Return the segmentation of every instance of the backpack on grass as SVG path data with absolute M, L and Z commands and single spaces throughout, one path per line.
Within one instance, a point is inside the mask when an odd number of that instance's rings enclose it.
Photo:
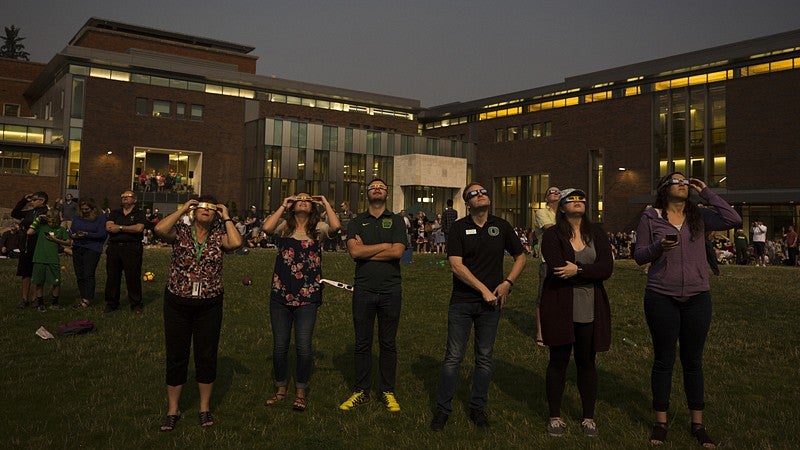
M 84 334 L 95 331 L 95 326 L 94 322 L 87 320 L 80 320 L 60 325 L 56 333 L 61 337 L 65 337 L 79 335 Z

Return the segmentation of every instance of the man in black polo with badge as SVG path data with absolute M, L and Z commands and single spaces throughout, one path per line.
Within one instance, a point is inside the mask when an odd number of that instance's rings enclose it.
M 137 315 L 143 313 L 142 286 L 141 272 L 143 253 L 143 233 L 147 219 L 144 212 L 136 205 L 137 199 L 133 191 L 126 191 L 121 194 L 121 208 L 110 212 L 106 224 L 106 230 L 109 235 L 106 253 L 107 257 L 106 265 L 107 277 L 105 292 L 105 312 L 113 312 L 119 308 L 121 292 L 121 278 L 124 271 L 130 308 Z
M 347 233 L 347 250 L 356 263 L 352 305 L 355 334 L 355 382 L 353 394 L 338 407 L 346 411 L 369 401 L 371 385 L 372 349 L 375 317 L 378 323 L 380 390 L 383 402 L 389 412 L 400 412 L 400 407 L 394 395 L 396 378 L 397 355 L 396 340 L 401 308 L 401 275 L 399 262 L 405 249 L 407 240 L 403 218 L 386 209 L 388 187 L 382 179 L 373 179 L 367 189 L 368 210 L 358 215 L 349 222 Z
M 525 266 L 525 250 L 511 224 L 499 217 L 490 214 L 491 200 L 486 189 L 480 183 L 472 182 L 464 188 L 463 197 L 468 209 L 468 215 L 454 223 L 450 230 L 447 246 L 448 259 L 453 273 L 453 286 L 448 313 L 448 331 L 445 356 L 441 367 L 436 399 L 436 410 L 430 426 L 435 432 L 443 429 L 452 410 L 452 401 L 459 375 L 460 366 L 465 354 L 471 329 L 475 330 L 475 364 L 469 408 L 469 419 L 479 428 L 489 428 L 488 418 L 484 410 L 488 400 L 488 390 L 491 379 L 493 362 L 493 350 L 502 306 L 507 299 L 515 282 Z M 513 257 L 514 262 L 508 276 L 504 275 L 504 255 L 506 251 Z

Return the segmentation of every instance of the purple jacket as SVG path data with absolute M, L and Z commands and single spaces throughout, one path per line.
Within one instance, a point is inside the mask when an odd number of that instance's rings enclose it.
M 654 208 L 648 207 L 644 212 L 637 230 L 638 239 L 634 255 L 637 264 L 653 263 L 648 271 L 647 288 L 664 295 L 680 297 L 695 295 L 710 290 L 705 244 L 705 232 L 730 229 L 739 226 L 742 220 L 738 213 L 723 199 L 706 187 L 700 193 L 702 203 L 715 208 L 698 208 L 702 218 L 701 229 L 696 238 L 692 240 L 689 224 L 684 224 L 680 230 L 661 217 Z M 661 238 L 668 234 L 678 234 L 678 246 L 668 251 L 662 251 Z

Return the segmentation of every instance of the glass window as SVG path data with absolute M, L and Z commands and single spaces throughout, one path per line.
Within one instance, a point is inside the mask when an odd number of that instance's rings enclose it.
M 190 115 L 191 120 L 202 120 L 204 115 L 204 106 L 202 105 L 192 104 L 191 107 L 191 117 Z
M 151 84 L 154 85 L 158 86 L 169 87 L 170 80 L 168 78 L 153 76 L 151 78 Z
M 180 102 L 176 103 L 176 117 L 179 118 L 185 118 L 186 112 L 186 104 L 184 103 Z
M 44 143 L 44 128 L 38 127 L 27 127 L 27 142 L 32 143 Z
M 72 105 L 71 118 L 75 118 L 82 119 L 84 111 L 84 98 L 85 80 L 81 78 L 74 78 L 72 84 Z
M 496 128 L 495 141 L 496 142 L 503 142 L 504 132 L 504 130 L 500 128 L 498 128 L 497 130 Z
M 137 83 L 150 84 L 150 77 L 149 75 L 145 75 L 139 74 L 133 73 L 135 74 L 131 74 L 130 81 L 133 82 Z
M 4 103 L 3 114 L 4 116 L 19 117 L 20 113 L 20 105 L 18 104 L 6 103 L 5 105 Z
M 273 145 L 282 146 L 282 140 L 283 122 L 282 120 L 276 119 L 274 122 Z
M 531 129 L 532 129 L 531 125 L 523 125 L 522 128 L 522 140 L 526 140 L 531 138 Z
M 367 131 L 367 154 L 376 155 L 380 154 L 381 140 L 381 133 L 376 131 Z
M 25 142 L 27 139 L 27 126 L 5 124 L 4 140 L 8 141 L 12 141 Z
M 366 161 L 366 155 L 351 153 L 346 153 L 344 160 L 344 181 L 347 183 L 352 182 L 365 183 L 366 173 L 365 167 Z
M 348 152 L 352 152 L 353 150 L 353 129 L 351 128 L 346 128 L 345 131 L 345 151 Z
M 146 98 L 137 97 L 136 100 L 136 115 L 144 116 L 148 115 L 148 99 Z
M 329 180 L 329 170 L 330 152 L 326 151 L 314 150 L 314 163 L 312 179 L 316 180 Z
M 154 117 L 169 118 L 171 115 L 171 102 L 162 100 L 154 100 L 153 103 L 153 113 L 152 113 Z
M 330 126 L 323 126 L 322 148 L 323 150 L 334 151 L 338 150 L 338 127 Z
M 439 139 L 437 138 L 427 138 L 426 141 L 426 153 L 430 155 L 438 155 L 438 149 Z
M 542 137 L 542 124 L 540 123 L 534 123 L 532 127 L 532 137 L 537 138 Z
M 302 180 L 306 178 L 305 176 L 306 172 L 305 168 L 306 164 L 306 150 L 301 148 L 298 152 L 297 169 L 297 179 Z
M 205 92 L 205 85 L 204 83 L 192 82 L 188 82 L 187 85 L 187 89 L 189 90 L 201 92 Z
M 507 127 L 507 140 L 510 141 L 514 141 L 518 139 L 519 135 L 519 127 L 515 126 L 511 127 Z
M 552 122 L 545 122 L 544 125 L 544 136 L 551 136 L 552 134 Z
M 387 153 L 390 157 L 394 155 L 395 147 L 395 136 L 393 133 L 389 133 L 387 137 Z
M 291 122 L 290 133 L 290 146 L 298 148 L 306 148 L 307 144 L 307 123 Z

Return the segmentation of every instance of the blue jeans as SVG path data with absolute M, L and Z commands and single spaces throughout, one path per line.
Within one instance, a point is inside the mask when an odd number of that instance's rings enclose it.
M 77 281 L 78 288 L 82 299 L 93 301 L 95 297 L 96 277 L 96 269 L 102 254 L 85 247 L 73 246 L 73 263 Z
M 378 324 L 380 387 L 381 392 L 389 391 L 394 392 L 396 379 L 397 354 L 396 337 L 399 323 L 402 299 L 402 293 L 379 294 L 357 289 L 353 293 L 352 309 L 355 333 L 355 390 L 369 392 L 371 388 L 372 348 L 375 320 L 377 316 Z
M 705 341 L 710 327 L 712 307 L 710 292 L 704 292 L 691 297 L 683 303 L 669 297 L 646 289 L 644 299 L 644 307 L 646 319 L 652 337 L 654 352 L 654 360 L 651 375 L 651 385 L 653 397 L 653 410 L 661 412 L 668 411 L 673 368 L 676 357 L 676 343 L 680 341 L 680 358 L 683 371 L 684 388 L 689 410 L 704 410 L 704 379 L 702 365 L 702 360 Z
M 276 387 L 287 386 L 288 356 L 292 328 L 294 324 L 296 357 L 296 371 L 295 388 L 304 389 L 308 386 L 313 363 L 312 336 L 317 315 L 318 303 L 300 306 L 290 306 L 270 300 L 270 317 L 273 336 L 273 376 Z
M 474 325 L 475 333 L 474 345 L 475 361 L 471 396 L 469 404 L 469 409 L 483 410 L 488 400 L 488 390 L 491 379 L 493 363 L 493 349 L 500 317 L 500 309 L 482 301 L 469 303 L 451 303 L 448 312 L 448 332 L 445 356 L 441 368 L 437 394 L 437 410 L 450 414 L 452 410 L 452 400 L 455 390 L 460 367 L 465 355 L 471 329 Z

